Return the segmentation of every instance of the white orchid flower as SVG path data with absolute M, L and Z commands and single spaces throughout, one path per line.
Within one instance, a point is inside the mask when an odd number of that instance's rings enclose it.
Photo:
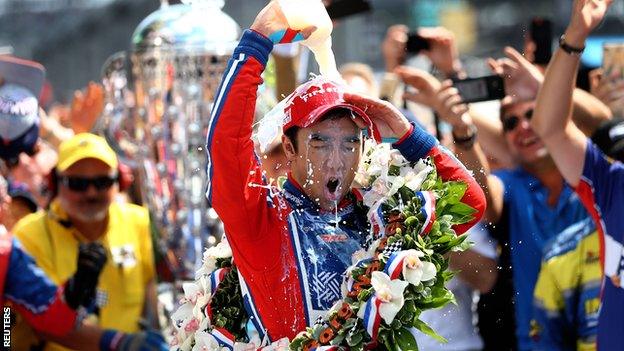
M 199 279 L 203 276 L 208 275 L 217 269 L 216 265 L 217 259 L 224 258 L 228 258 L 232 257 L 232 250 L 224 236 L 223 240 L 215 246 L 209 248 L 204 251 L 203 258 L 203 262 L 202 267 L 196 271 L 195 276 L 195 280 Z
M 202 294 L 202 295 L 198 297 L 197 301 L 193 309 L 193 316 L 199 320 L 201 322 L 202 322 L 207 319 L 209 320 L 209 317 L 204 313 L 205 307 L 209 304 L 211 300 L 211 296 Z
M 404 177 L 398 176 L 391 176 L 393 177 L 388 177 L 388 179 L 392 185 L 385 195 L 385 197 L 389 198 L 390 197 L 397 193 L 400 188 L 404 186 L 406 181 Z
M 261 349 L 263 351 L 289 351 L 289 342 L 288 338 L 285 337 L 280 339 Z
M 193 335 L 191 334 L 182 342 L 180 347 L 180 351 L 190 351 L 192 350 L 192 346 L 195 341 L 195 339 Z
M 187 283 L 183 283 L 184 299 L 192 304 L 196 303 L 199 296 L 203 295 L 203 289 L 197 284 L 193 282 L 185 282 Z
M 363 202 L 367 207 L 372 208 L 374 204 L 383 199 L 384 199 L 389 190 L 389 186 L 385 178 L 379 177 L 373 183 L 370 190 L 366 192 L 363 196 Z
M 408 282 L 396 279 L 397 280 L 391 280 L 387 274 L 379 271 L 372 272 L 371 280 L 371 284 L 375 291 L 375 295 L 382 302 L 379 308 L 379 313 L 380 315 L 388 325 L 391 324 L 397 314 L 403 306 L 404 302 L 404 290 L 409 284 Z
M 192 351 L 202 351 L 221 350 L 221 347 L 214 336 L 209 333 L 205 331 L 197 331 L 195 334 L 195 344 L 192 349 Z
M 216 245 L 207 249 L 204 253 L 204 259 L 207 255 L 208 257 L 221 258 L 225 258 L 232 257 L 232 251 L 227 241 L 221 241 Z
M 389 164 L 393 166 L 402 166 L 407 163 L 407 161 L 399 151 L 395 149 L 392 149 L 389 153 L 390 159 Z
M 212 256 L 206 256 L 204 253 L 203 263 L 201 267 L 196 271 L 195 276 L 196 281 L 202 277 L 210 275 L 211 273 L 217 269 L 216 264 L 216 258 Z
M 419 285 L 423 281 L 427 281 L 435 278 L 437 272 L 434 264 L 430 262 L 420 260 L 420 258 L 424 256 L 424 253 L 413 249 L 407 251 L 407 255 L 404 260 L 402 270 L 403 276 L 408 283 L 415 285 Z
M 179 331 L 177 332 L 183 331 L 183 325 L 189 320 L 193 317 L 193 306 L 190 302 L 186 302 L 176 310 L 171 317 L 174 327 Z
M 233 351 L 255 351 L 259 349 L 259 345 L 255 345 L 257 344 L 251 342 L 249 343 L 235 342 L 233 349 Z
M 413 167 L 402 167 L 400 171 L 400 175 L 405 178 L 405 185 L 413 191 L 419 191 L 423 182 L 427 176 L 433 169 L 432 167 L 426 164 L 421 160 Z

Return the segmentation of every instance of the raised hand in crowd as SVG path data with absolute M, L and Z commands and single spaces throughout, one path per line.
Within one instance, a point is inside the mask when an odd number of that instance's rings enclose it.
M 620 117 L 624 117 L 624 79 L 622 79 L 618 73 L 614 72 L 609 76 L 605 76 L 603 70 L 600 68 L 591 71 L 589 75 L 590 77 L 590 92 L 597 98 L 610 108 L 614 116 Z
M 489 58 L 488 64 L 493 73 L 503 77 L 507 96 L 503 99 L 502 104 L 508 104 L 534 100 L 543 81 L 543 75 L 539 69 L 512 47 L 505 47 L 504 51 L 506 58 L 497 59 Z
M 429 43 L 429 49 L 423 50 L 422 53 L 429 58 L 432 64 L 442 72 L 447 77 L 462 77 L 464 74 L 459 56 L 454 34 L 449 30 L 443 27 L 429 27 L 427 28 L 419 28 L 416 33 Z M 384 58 L 387 72 L 392 72 L 396 68 L 404 63 L 408 54 L 406 50 L 409 33 L 409 28 L 404 25 L 395 25 L 388 28 L 385 39 L 382 44 L 382 51 Z
M 579 64 L 579 53 L 585 46 L 585 42 L 590 33 L 601 23 L 612 0 L 601 1 L 577 0 L 574 3 L 571 19 L 563 37 L 564 47 L 556 52 L 549 65 L 543 85 L 538 96 L 534 116 L 531 122 L 532 126 L 544 141 L 563 176 L 572 186 L 576 186 L 580 180 L 584 159 L 578 155 L 584 155 L 586 147 L 585 137 L 574 124 L 571 119 L 573 104 L 573 96 L 576 74 Z M 575 119 L 576 125 L 580 124 Z
M 94 82 L 89 82 L 85 92 L 79 90 L 75 91 L 71 107 L 69 118 L 72 130 L 77 134 L 90 131 L 93 127 L 100 116 L 104 108 L 104 91 L 103 86 Z
M 493 73 L 500 75 L 504 79 L 505 83 L 506 97 L 500 102 L 505 105 L 535 100 L 544 80 L 544 76 L 539 68 L 530 62 L 521 54 L 513 48 L 507 46 L 504 50 L 506 57 L 499 59 L 488 59 L 488 63 Z M 586 135 L 591 135 L 602 122 L 611 118 L 612 115 L 608 107 L 582 89 L 575 89 L 573 97 L 574 106 L 573 113 L 573 119 L 576 124 Z
M 428 28 L 419 28 L 417 32 L 423 38 L 428 41 L 430 48 L 422 51 L 424 55 L 428 57 L 434 66 L 442 72 L 447 77 L 462 77 L 464 74 L 459 56 L 458 50 L 453 32 L 443 27 L 432 27 Z
M 395 68 L 403 64 L 407 56 L 406 47 L 409 29 L 406 25 L 394 25 L 388 28 L 386 35 L 382 43 L 382 52 L 387 72 L 393 72 Z

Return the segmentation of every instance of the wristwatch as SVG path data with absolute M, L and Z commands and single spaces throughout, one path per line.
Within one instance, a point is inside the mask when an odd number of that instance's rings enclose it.
M 559 45 L 561 49 L 570 55 L 575 56 L 580 56 L 583 52 L 585 48 L 586 47 L 579 48 L 571 46 L 565 42 L 565 35 L 561 35 L 560 39 L 559 40 Z
M 477 135 L 477 129 L 475 125 L 471 123 L 468 127 L 469 131 L 470 132 L 468 136 L 464 137 L 457 137 L 454 132 L 454 130 L 452 133 L 453 139 L 456 146 L 462 149 L 467 150 L 473 147 L 476 141 Z

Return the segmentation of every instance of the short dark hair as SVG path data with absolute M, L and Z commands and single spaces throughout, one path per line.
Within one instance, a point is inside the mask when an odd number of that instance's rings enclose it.
M 345 117 L 349 117 L 354 113 L 350 109 L 342 107 L 336 108 L 329 111 L 322 116 L 316 123 L 328 120 L 336 120 Z M 284 131 L 284 135 L 289 139 L 293 146 L 295 154 L 298 151 L 297 136 L 298 132 L 302 127 L 294 126 Z

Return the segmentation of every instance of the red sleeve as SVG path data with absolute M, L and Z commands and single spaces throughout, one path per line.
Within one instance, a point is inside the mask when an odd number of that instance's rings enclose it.
M 40 313 L 34 313 L 20 304 L 13 304 L 15 308 L 26 321 L 33 328 L 54 336 L 63 336 L 70 332 L 74 327 L 77 317 L 77 313 L 66 304 L 63 299 L 63 288 L 59 287 L 52 303 L 48 306 L 46 310 Z
M 233 55 L 225 72 L 212 109 L 207 140 L 208 162 L 208 179 L 207 198 L 223 222 L 229 240 L 235 251 L 243 252 L 242 256 L 249 258 L 245 253 L 257 251 L 258 240 L 263 239 L 262 245 L 273 246 L 278 238 L 265 236 L 270 233 L 272 214 L 270 192 L 263 179 L 259 161 L 255 153 L 253 141 L 251 140 L 258 86 L 262 83 L 261 73 L 264 69 L 273 45 L 271 41 L 258 33 L 248 30 L 243 35 L 240 42 Z M 259 256 L 256 261 L 263 260 Z
M 446 181 L 462 181 L 467 184 L 467 189 L 462 199 L 463 202 L 477 210 L 472 221 L 464 224 L 454 226 L 453 229 L 459 234 L 463 234 L 480 221 L 484 213 L 486 206 L 486 200 L 482 189 L 473 177 L 460 161 L 455 158 L 449 151 L 440 146 L 434 146 L 427 155 L 432 157 L 436 166 L 439 176 Z
M 34 328 L 55 336 L 61 336 L 67 334 L 74 326 L 77 316 L 76 312 L 63 301 L 63 288 L 55 285 L 35 263 L 34 259 L 24 251 L 18 241 L 14 239 L 10 233 L 0 233 L 0 305 L 4 304 L 5 297 L 12 302 L 12 307 L 25 319 L 28 324 Z
M 436 139 L 421 128 L 417 126 L 413 126 L 410 132 L 401 138 L 398 142 L 392 145 L 408 160 L 415 162 L 423 158 L 432 157 L 439 175 L 444 181 L 464 181 L 467 185 L 467 189 L 461 201 L 477 210 L 473 220 L 465 224 L 453 226 L 453 229 L 459 234 L 463 234 L 481 219 L 484 213 L 486 206 L 486 201 L 485 196 L 481 188 L 469 172 L 457 158 L 447 150 L 439 145 Z

